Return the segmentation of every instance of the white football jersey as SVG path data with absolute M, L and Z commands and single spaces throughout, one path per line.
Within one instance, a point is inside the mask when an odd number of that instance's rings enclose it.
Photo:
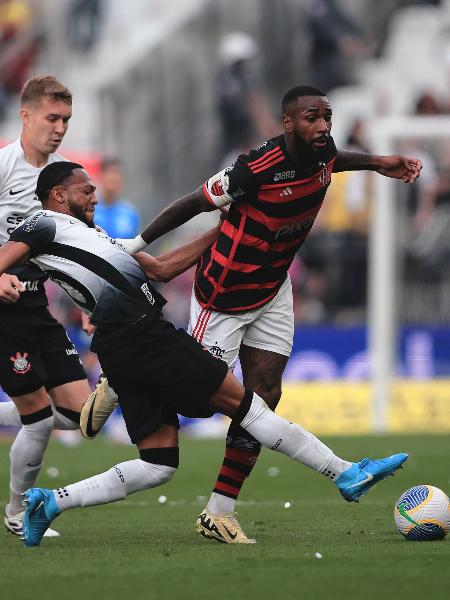
M 21 222 L 41 208 L 41 204 L 35 193 L 38 176 L 45 166 L 35 167 L 26 161 L 20 139 L 0 149 L 0 245 L 8 240 L 12 232 Z M 44 274 L 32 264 L 28 263 L 10 269 L 9 273 L 16 275 L 24 285 L 25 291 L 14 306 L 46 306 L 47 300 L 43 284 L 46 278 Z M 48 159 L 47 164 L 67 160 L 59 154 L 51 154 Z
M 0 244 L 5 243 L 16 226 L 29 216 L 42 207 L 35 193 L 38 176 L 45 166 L 36 167 L 27 162 L 19 139 L 0 150 Z M 65 160 L 60 154 L 50 154 L 47 164 Z
M 31 250 L 31 261 L 37 265 L 53 280 L 58 283 L 85 312 L 91 315 L 92 323 L 98 325 L 111 325 L 135 322 L 141 317 L 150 313 L 160 313 L 165 300 L 150 284 L 146 275 L 136 260 L 119 244 L 105 233 L 87 225 L 73 216 L 48 210 L 41 210 L 31 216 L 15 229 L 10 239 L 27 244 Z

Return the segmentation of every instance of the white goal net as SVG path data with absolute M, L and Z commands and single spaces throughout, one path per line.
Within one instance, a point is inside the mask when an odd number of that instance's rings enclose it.
M 399 153 L 421 158 L 424 166 L 420 180 L 415 186 L 403 186 L 394 180 L 376 176 L 370 243 L 369 266 L 369 343 L 372 373 L 373 426 L 375 431 L 382 432 L 388 429 L 389 411 L 393 395 L 393 383 L 403 374 L 396 372 L 399 327 L 416 326 L 441 329 L 440 343 L 450 348 L 450 340 L 444 330 L 450 326 L 450 117 L 398 117 L 392 118 L 381 118 L 375 121 L 371 130 L 372 151 L 377 154 Z M 430 374 L 427 365 L 427 337 L 417 338 L 417 363 L 413 378 L 423 380 Z

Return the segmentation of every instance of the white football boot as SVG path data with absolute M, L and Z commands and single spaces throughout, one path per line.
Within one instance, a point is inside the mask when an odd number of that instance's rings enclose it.
M 24 511 L 23 511 L 12 516 L 8 516 L 5 508 L 4 525 L 6 530 L 15 535 L 22 537 L 23 535 L 23 522 Z M 59 537 L 60 533 L 50 528 L 49 528 L 44 532 L 44 537 Z
M 93 439 L 99 432 L 118 404 L 118 397 L 114 390 L 109 386 L 108 381 L 105 375 L 101 373 L 95 388 L 83 406 L 80 415 L 80 430 L 83 436 L 88 439 Z
M 199 516 L 196 522 L 196 532 L 208 539 L 213 539 L 222 543 L 235 544 L 255 544 L 257 541 L 246 536 L 236 518 L 236 513 L 217 516 L 211 515 L 205 508 Z

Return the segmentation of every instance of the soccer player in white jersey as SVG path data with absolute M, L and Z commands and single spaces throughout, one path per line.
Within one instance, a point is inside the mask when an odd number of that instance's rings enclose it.
M 10 499 L 5 508 L 4 524 L 7 530 L 17 535 L 22 536 L 23 492 L 35 483 L 52 429 L 78 429 L 81 407 L 90 394 L 88 382 L 76 350 L 63 328 L 49 313 L 43 284 L 46 278 L 45 273 L 29 262 L 10 269 L 0 277 L 0 385 L 12 397 L 13 402 L 0 402 L 0 424 L 21 427 L 11 449 Z M 44 166 L 65 159 L 56 152 L 67 130 L 72 111 L 72 96 L 69 90 L 52 76 L 35 76 L 25 84 L 21 97 L 21 115 L 23 127 L 20 139 L 0 150 L 0 245 L 5 243 L 14 229 L 41 206 L 35 192 L 38 177 Z M 165 265 L 175 261 L 181 272 L 191 267 L 189 248 L 182 247 L 159 258 Z M 94 390 L 97 411 L 101 414 L 103 401 L 107 404 L 109 415 L 117 397 L 105 383 L 100 398 Z M 57 532 L 48 529 L 46 536 L 58 536 Z M 160 269 L 159 277 L 166 278 L 165 271 Z
M 10 452 L 10 497 L 5 509 L 4 524 L 7 530 L 17 535 L 22 535 L 22 493 L 35 482 L 41 467 L 44 453 L 53 428 L 66 429 L 78 429 L 81 406 L 90 394 L 90 388 L 76 350 L 64 329 L 50 314 L 44 286 L 45 275 L 31 263 L 26 263 L 3 274 L 0 278 L 0 385 L 14 402 L 0 403 L 0 424 L 21 426 Z M 41 207 L 35 193 L 38 176 L 47 164 L 65 159 L 56 153 L 66 133 L 72 113 L 72 93 L 53 76 L 35 76 L 25 84 L 21 96 L 20 116 L 22 121 L 22 130 L 20 138 L 0 150 L 0 245 L 5 243 L 16 226 Z M 49 530 L 46 535 L 58 536 L 57 532 Z
M 92 345 L 112 386 L 116 390 L 130 437 L 137 446 L 140 458 L 120 463 L 105 472 L 56 490 L 33 488 L 25 491 L 26 507 L 23 524 L 25 545 L 37 546 L 54 518 L 67 509 L 108 503 L 125 498 L 130 493 L 158 486 L 170 480 L 176 471 L 179 461 L 177 413 L 197 417 L 206 417 L 216 412 L 224 413 L 267 448 L 280 452 L 322 474 L 335 484 L 346 501 L 356 501 L 379 481 L 394 473 L 407 459 L 407 454 L 401 453 L 378 460 L 365 459 L 355 464 L 336 456 L 325 444 L 301 427 L 274 414 L 259 396 L 241 385 L 223 361 L 215 357 L 184 330 L 177 330 L 163 318 L 161 310 L 166 300 L 152 287 L 149 279 L 158 277 L 155 258 L 145 255 L 137 261 L 115 240 L 96 230 L 93 222 L 96 202 L 94 185 L 87 173 L 76 163 L 61 162 L 48 165 L 38 177 L 37 192 L 44 209 L 31 216 L 12 233 L 10 239 L 0 250 L 0 274 L 20 261 L 29 259 L 63 287 L 97 327 Z M 198 258 L 201 244 L 192 243 L 191 264 Z

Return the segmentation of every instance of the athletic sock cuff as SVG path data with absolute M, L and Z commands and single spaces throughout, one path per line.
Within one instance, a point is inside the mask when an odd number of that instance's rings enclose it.
M 232 420 L 232 424 L 240 424 L 243 420 L 247 414 L 250 409 L 252 403 L 253 395 L 253 391 L 246 389 L 244 395 L 240 405 L 237 410 L 237 411 Z
M 66 417 L 73 422 L 78 425 L 80 425 L 80 412 L 74 411 L 70 409 L 63 407 L 55 407 L 56 411 Z
M 20 415 L 20 418 L 23 425 L 29 425 L 43 420 L 53 416 L 53 412 L 51 406 L 49 405 L 33 413 L 26 415 Z
M 163 448 L 153 448 L 143 449 L 139 450 L 140 458 L 144 461 L 149 463 L 162 465 L 172 467 L 176 469 L 179 465 L 179 447 L 165 447 Z

